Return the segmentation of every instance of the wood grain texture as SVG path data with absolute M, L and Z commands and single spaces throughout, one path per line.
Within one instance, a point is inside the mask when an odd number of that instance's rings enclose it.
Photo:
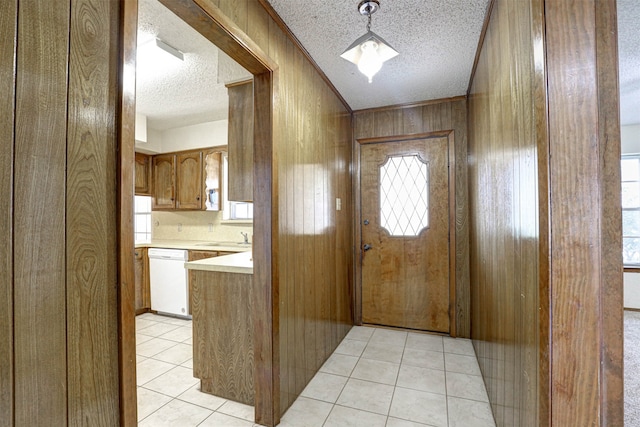
M 153 175 L 153 187 L 152 210 L 170 210 L 175 209 L 176 205 L 176 154 L 153 155 L 152 165 Z
M 147 248 L 136 248 L 135 253 L 134 265 L 135 277 L 135 311 L 136 315 L 150 311 L 150 292 L 149 265 L 148 252 Z
M 5 2 L 3 6 L 3 12 L 0 16 L 0 49 L 0 93 L 4 94 L 0 99 L 0 191 L 4 201 L 0 206 L 0 269 L 3 273 L 0 277 L 0 342 L 3 343 L 0 347 L 0 411 L 3 415 L 0 419 L 0 427 L 8 427 L 14 425 L 14 400 L 13 313 L 13 216 L 14 194 L 13 182 L 14 172 L 14 132 L 16 77 L 16 66 L 18 6 L 17 0 Z
M 617 53 L 615 1 L 579 2 L 546 1 L 545 6 L 548 74 L 551 228 L 551 301 L 551 425 L 622 425 L 622 288 L 620 188 L 619 163 L 620 154 L 616 57 Z
M 542 10 L 516 2 L 495 1 L 492 7 L 469 96 L 469 151 L 470 261 L 472 304 L 472 337 L 497 425 L 545 426 L 547 399 L 539 351 L 545 338 L 539 310 L 546 303 L 541 299 L 546 285 L 544 269 L 545 263 L 538 258 L 548 244 L 542 219 L 547 217 L 546 191 L 541 191 L 547 157 L 546 122 L 544 91 L 538 92 L 544 85 L 544 64 L 534 51 L 535 32 L 540 37 Z
M 467 159 L 467 113 L 465 98 L 456 98 L 452 100 L 430 101 L 418 104 L 402 105 L 354 112 L 354 140 L 373 140 L 384 137 L 409 135 L 453 130 L 455 135 L 454 155 L 459 159 Z M 470 337 L 470 308 L 469 271 L 467 170 L 465 161 L 458 161 L 455 165 L 455 291 L 455 319 L 456 329 L 451 331 L 452 336 Z M 361 321 L 360 265 L 359 258 L 356 264 L 356 281 L 354 299 L 355 321 Z M 359 174 L 359 144 L 354 143 L 354 173 Z M 359 217 L 359 202 L 356 198 L 356 217 Z M 359 242 L 361 237 L 356 233 L 355 240 Z M 359 228 L 356 224 L 354 232 L 359 233 Z M 359 192 L 357 184 L 353 191 Z
M 202 151 L 197 151 L 180 153 L 176 155 L 176 209 L 185 210 L 198 210 L 202 208 L 202 175 L 203 171 L 202 160 Z
M 225 253 L 220 253 L 216 251 L 211 251 L 189 250 L 188 253 L 188 261 L 194 261 L 215 257 Z M 193 270 L 187 270 L 188 278 L 188 295 L 189 301 L 188 308 L 189 306 L 188 314 L 192 315 L 193 311 L 193 287 L 195 279 L 194 277 Z
M 135 195 L 151 195 L 152 182 L 151 177 L 151 156 L 141 153 L 135 153 L 135 176 L 134 180 L 135 184 Z
M 202 381 L 202 391 L 250 405 L 254 405 L 254 373 L 252 283 L 252 275 L 192 270 L 193 284 L 192 306 L 193 320 L 193 375 Z
M 65 251 L 65 192 L 67 101 L 67 76 L 69 37 L 69 1 L 55 2 L 21 2 L 19 6 L 16 93 L 14 170 L 14 188 L 18 188 L 14 200 L 14 363 L 15 387 L 14 404 L 16 425 L 67 425 L 67 383 Z
M 450 214 L 449 209 L 450 192 L 449 183 L 449 139 L 444 137 L 396 140 L 361 146 L 361 171 L 360 175 L 362 207 L 361 222 L 367 221 L 362 230 L 362 243 L 372 245 L 371 249 L 363 253 L 362 272 L 362 313 L 364 323 L 449 333 L 450 329 L 450 268 L 449 245 Z M 381 167 L 390 167 L 390 157 L 418 155 L 419 161 L 423 162 L 426 172 L 428 224 L 418 235 L 393 236 L 382 225 L 381 212 L 382 200 L 387 197 L 380 189 Z
M 240 84 L 227 85 L 229 99 L 228 159 L 228 173 L 229 177 L 228 188 L 228 199 L 232 201 L 249 202 L 253 201 L 253 147 L 254 141 L 253 124 L 254 120 L 253 81 Z
M 113 373 L 118 370 L 118 356 L 117 287 L 117 219 L 117 129 L 116 112 L 118 97 L 118 30 L 120 11 L 119 3 L 96 0 L 73 0 L 70 18 L 70 44 L 66 187 L 66 278 L 68 425 L 119 425 L 119 380 Z
M 133 265 L 134 252 L 133 203 L 133 179 L 135 132 L 135 91 L 136 73 L 135 69 L 137 38 L 138 0 L 125 0 L 121 2 L 119 55 L 121 69 L 119 85 L 122 91 L 117 109 L 120 122 L 119 136 L 118 177 L 119 187 L 117 211 L 118 215 L 117 221 L 119 274 L 118 281 L 118 330 L 120 401 L 120 425 L 124 427 L 137 426 L 137 397 L 135 315 L 134 305 L 135 297 L 135 277 Z
M 202 192 L 201 197 L 203 210 L 221 211 L 222 207 L 222 201 L 224 197 L 222 182 L 222 152 L 226 151 L 226 147 L 220 148 L 220 147 L 203 150 L 202 155 Z M 212 200 L 208 200 L 210 191 L 213 191 L 217 196 L 217 204 Z

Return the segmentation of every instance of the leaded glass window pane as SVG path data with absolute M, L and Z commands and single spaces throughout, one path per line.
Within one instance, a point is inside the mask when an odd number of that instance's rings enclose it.
M 416 155 L 390 157 L 380 168 L 380 215 L 381 227 L 385 228 L 391 236 L 417 236 L 423 229 L 428 227 L 428 164 L 423 161 Z

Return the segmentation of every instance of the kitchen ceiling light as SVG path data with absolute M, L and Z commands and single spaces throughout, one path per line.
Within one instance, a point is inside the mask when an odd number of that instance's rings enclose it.
M 368 17 L 367 29 L 367 33 L 360 37 L 349 46 L 340 56 L 345 59 L 357 65 L 360 72 L 368 77 L 369 84 L 372 82 L 372 78 L 381 68 L 384 62 L 398 55 L 398 52 L 394 49 L 382 38 L 370 30 L 371 24 L 371 16 L 379 9 L 380 5 L 378 0 L 363 0 L 358 5 L 359 13 Z

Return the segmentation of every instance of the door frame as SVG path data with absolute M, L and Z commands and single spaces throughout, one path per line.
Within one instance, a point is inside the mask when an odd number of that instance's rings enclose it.
M 355 280 L 353 299 L 354 322 L 358 325 L 362 325 L 362 261 L 363 257 L 362 242 L 361 215 L 362 211 L 360 182 L 361 176 L 361 146 L 367 144 L 410 141 L 418 139 L 447 138 L 448 150 L 449 198 L 449 316 L 450 323 L 449 336 L 456 337 L 456 288 L 455 284 L 456 258 L 456 237 L 455 214 L 456 205 L 455 194 L 455 172 L 456 168 L 455 149 L 455 139 L 454 130 L 442 130 L 433 132 L 424 133 L 364 138 L 355 139 L 353 158 L 354 166 L 354 174 L 353 191 L 355 204 L 354 221 L 354 256 L 355 264 L 354 268 Z
M 277 99 L 278 65 L 210 0 L 158 0 L 166 7 L 254 75 L 254 213 L 254 229 L 252 302 L 254 307 L 254 348 L 255 422 L 274 427 L 280 420 L 279 395 L 278 278 L 277 260 L 278 210 L 277 195 L 274 190 L 278 188 L 275 164 L 274 123 L 277 119 Z M 137 0 L 124 0 L 121 29 L 121 76 L 119 195 L 119 286 L 118 291 L 120 403 L 121 425 L 137 426 L 137 407 L 135 359 L 135 315 L 133 307 L 134 297 L 133 184 L 135 110 L 135 67 L 137 20 Z

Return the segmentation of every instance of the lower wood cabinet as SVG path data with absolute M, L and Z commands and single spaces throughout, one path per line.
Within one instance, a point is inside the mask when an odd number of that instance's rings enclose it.
M 219 256 L 219 251 L 190 250 L 189 249 L 188 256 L 188 261 L 195 261 Z M 192 293 L 194 277 L 192 270 L 188 270 L 188 281 L 189 307 L 188 314 L 191 315 L 192 313 L 192 298 L 193 292 Z
M 135 251 L 134 263 L 135 279 L 135 303 L 134 305 L 136 314 L 144 313 L 150 310 L 150 295 L 149 272 L 149 265 L 147 253 L 147 248 L 136 248 Z

